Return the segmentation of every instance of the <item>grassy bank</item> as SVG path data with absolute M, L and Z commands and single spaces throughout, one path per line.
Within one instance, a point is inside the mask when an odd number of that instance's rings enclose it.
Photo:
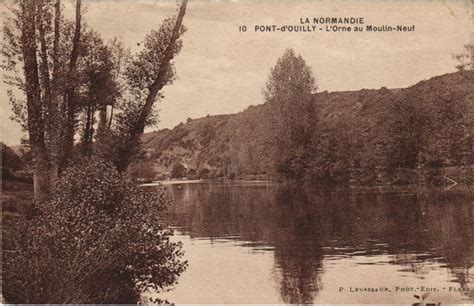
M 33 184 L 27 182 L 16 180 L 2 180 L 2 246 L 3 252 L 10 250 L 13 237 L 12 235 L 13 229 L 17 225 L 17 221 L 27 218 L 30 214 L 32 209 L 33 195 Z

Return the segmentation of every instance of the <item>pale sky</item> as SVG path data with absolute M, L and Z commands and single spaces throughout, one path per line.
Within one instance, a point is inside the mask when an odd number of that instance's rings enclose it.
M 395 88 L 406 87 L 433 76 L 455 71 L 456 62 L 451 55 L 461 52 L 464 45 L 471 41 L 471 1 L 409 2 L 369 1 L 190 1 L 184 22 L 188 30 L 183 37 L 184 47 L 176 59 L 177 80 L 165 89 L 165 98 L 159 105 L 161 122 L 153 129 L 172 128 L 189 117 L 194 118 L 210 115 L 234 113 L 241 111 L 248 106 L 262 103 L 262 91 L 271 68 L 287 48 L 292 48 L 305 59 L 312 68 L 318 80 L 320 91 L 358 90 L 364 88 Z M 108 40 L 117 37 L 134 50 L 138 49 L 137 45 L 150 30 L 158 28 L 164 17 L 176 11 L 176 1 L 130 1 L 87 1 L 84 21 Z M 300 33 L 255 33 L 254 25 L 300 25 L 300 18 L 312 18 L 317 17 L 364 17 L 365 25 L 415 25 L 415 32 L 346 33 L 321 31 Z M 11 113 L 6 94 L 6 86 L 2 83 L 0 95 L 1 101 L 0 119 L 2 123 L 0 140 L 10 145 L 18 144 L 22 133 L 18 125 L 8 119 Z M 247 33 L 238 32 L 241 25 L 247 25 Z M 66 0 L 67 15 L 73 2 Z M 4 5 L 0 4 L 1 16 L 5 16 Z

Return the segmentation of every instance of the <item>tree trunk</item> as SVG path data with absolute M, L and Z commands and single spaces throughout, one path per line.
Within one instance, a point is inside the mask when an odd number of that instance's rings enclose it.
M 105 141 L 106 137 L 108 136 L 108 132 L 110 128 L 108 127 L 107 114 L 107 105 L 101 105 L 99 109 L 99 118 L 96 136 L 97 141 L 100 142 Z
M 94 116 L 95 111 L 91 101 L 91 97 L 89 97 L 88 106 L 87 104 L 86 111 L 86 121 L 84 126 L 82 144 L 82 152 L 83 156 L 87 156 L 85 157 L 91 156 L 92 152 L 93 134 Z
M 36 34 L 36 1 L 27 1 L 23 3 L 23 21 L 21 42 L 24 61 L 24 71 L 26 88 L 29 138 L 30 146 L 35 158 L 34 181 L 34 194 L 36 202 L 46 200 L 49 196 L 49 162 L 45 142 L 43 113 L 43 109 L 39 79 L 37 55 Z
M 61 15 L 60 0 L 57 0 L 55 4 L 54 32 L 53 51 L 52 62 L 53 60 L 53 71 L 51 79 L 49 73 L 48 46 L 46 40 L 46 33 L 45 28 L 49 21 L 45 19 L 44 12 L 43 13 L 45 3 L 38 3 L 38 17 L 39 21 L 38 25 L 40 46 L 41 46 L 41 61 L 40 70 L 42 78 L 42 86 L 44 94 L 43 99 L 44 106 L 48 111 L 48 115 L 45 119 L 45 136 L 47 151 L 49 154 L 50 170 L 49 177 L 50 181 L 49 183 L 50 189 L 55 183 L 58 177 L 59 140 L 60 136 L 60 124 L 58 106 L 58 98 L 59 58 L 60 21 Z M 46 156 L 41 158 L 47 160 Z M 47 171 L 44 168 L 42 172 Z M 44 173 L 40 176 L 44 177 Z M 40 181 L 38 178 L 36 181 Z
M 48 200 L 50 196 L 51 192 L 50 187 L 51 189 L 50 178 L 50 168 L 48 160 L 46 155 L 42 154 L 36 154 L 35 161 L 35 167 L 33 175 L 34 191 L 34 197 L 35 201 L 39 203 Z
M 53 49 L 53 69 L 51 85 L 50 110 L 49 118 L 50 122 L 51 146 L 50 153 L 50 188 L 52 188 L 58 179 L 59 171 L 61 136 L 61 124 L 62 122 L 59 109 L 59 70 L 60 72 L 59 53 L 60 27 L 61 13 L 61 5 L 60 0 L 57 0 L 55 4 L 54 34 Z
M 73 83 L 73 74 L 75 73 L 77 61 L 79 56 L 79 48 L 81 32 L 81 0 L 76 0 L 76 10 L 75 31 L 73 41 L 73 45 L 70 58 L 68 77 L 68 83 L 65 97 L 65 101 L 66 115 L 65 113 L 66 121 L 64 143 L 64 155 L 62 159 L 62 166 L 66 166 L 70 159 L 71 159 L 74 146 L 75 124 L 76 107 L 75 90 Z
M 170 40 L 164 52 L 163 58 L 154 81 L 149 88 L 149 92 L 144 105 L 137 121 L 130 131 L 130 135 L 127 140 L 126 149 L 122 153 L 121 160 L 118 166 L 118 171 L 123 172 L 127 169 L 133 155 L 140 142 L 140 136 L 143 134 L 146 122 L 151 112 L 154 103 L 159 92 L 166 84 L 166 74 L 174 55 L 173 51 L 176 43 L 179 38 L 183 20 L 186 10 L 188 0 L 183 0 L 183 1 L 179 10 Z

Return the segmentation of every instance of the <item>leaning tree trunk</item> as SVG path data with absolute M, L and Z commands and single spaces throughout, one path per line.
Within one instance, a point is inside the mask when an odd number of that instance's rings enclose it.
M 166 75 L 169 68 L 170 62 L 173 58 L 174 54 L 174 48 L 176 43 L 179 38 L 183 20 L 186 10 L 188 0 L 183 0 L 177 16 L 170 40 L 164 52 L 163 59 L 161 62 L 153 83 L 150 85 L 148 95 L 144 105 L 140 112 L 137 122 L 131 127 L 129 136 L 126 142 L 126 147 L 122 154 L 121 159 L 118 165 L 118 170 L 122 172 L 126 171 L 135 151 L 139 145 L 141 135 L 143 134 L 146 123 L 159 92 L 166 84 Z

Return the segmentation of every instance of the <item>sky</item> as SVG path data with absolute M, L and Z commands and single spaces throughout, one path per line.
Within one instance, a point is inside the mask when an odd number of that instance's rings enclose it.
M 471 41 L 472 18 L 470 1 L 363 1 L 251 1 L 247 0 L 219 1 L 194 1 L 190 0 L 184 20 L 187 30 L 183 37 L 184 47 L 175 60 L 178 79 L 164 90 L 165 97 L 158 106 L 160 110 L 160 123 L 147 131 L 165 128 L 171 128 L 187 119 L 220 114 L 237 113 L 249 106 L 263 103 L 262 92 L 271 69 L 287 48 L 291 48 L 311 66 L 318 82 L 319 91 L 359 90 L 365 88 L 397 88 L 406 87 L 434 76 L 456 71 L 453 54 L 462 52 L 463 46 Z M 97 31 L 107 40 L 117 37 L 133 51 L 139 51 L 139 44 L 148 32 L 159 27 L 164 18 L 176 12 L 176 1 L 91 0 L 85 2 L 84 22 Z M 415 25 L 415 32 L 322 32 L 254 32 L 255 25 L 302 25 L 300 19 L 310 18 L 311 22 L 314 17 L 363 17 L 365 25 Z M 0 140 L 9 145 L 17 145 L 24 134 L 18 124 L 9 120 L 11 113 L 6 94 L 7 88 L 3 83 L 0 88 Z M 65 15 L 73 17 L 72 0 L 64 0 Z M 0 18 L 5 19 L 4 2 L 0 0 Z M 247 32 L 239 32 L 239 26 L 247 26 Z

